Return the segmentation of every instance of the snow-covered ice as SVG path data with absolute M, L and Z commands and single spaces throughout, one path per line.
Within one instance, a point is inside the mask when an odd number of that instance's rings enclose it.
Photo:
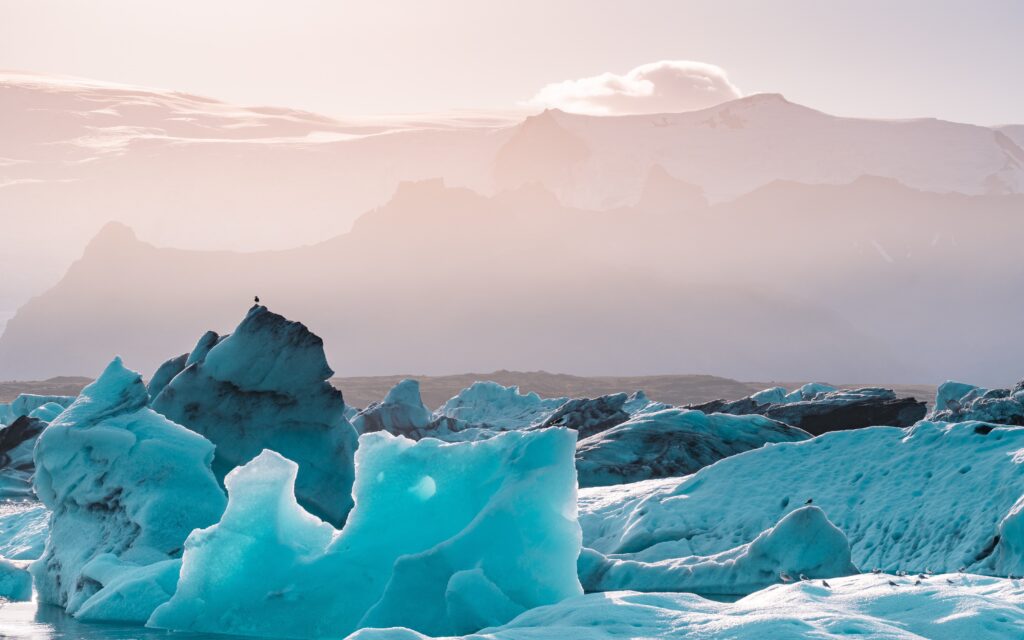
M 343 415 L 346 409 L 341 392 L 327 382 L 333 374 L 324 355 L 322 340 L 300 323 L 293 322 L 258 305 L 252 307 L 233 333 L 222 339 L 211 333 L 205 334 L 187 360 L 187 366 L 164 386 L 152 402 L 153 409 L 209 439 L 217 446 L 213 466 L 218 479 L 257 456 L 264 448 L 273 450 L 300 464 L 296 491 L 302 507 L 336 525 L 343 523 L 352 505 L 351 492 L 356 432 Z
M 148 407 L 149 396 L 140 375 L 125 368 L 116 358 L 94 383 L 85 388 L 77 400 L 41 433 L 35 449 L 35 492 L 50 511 L 49 535 L 42 557 L 32 566 L 39 601 L 60 605 L 81 619 L 145 621 L 152 609 L 170 596 L 185 539 L 193 529 L 210 525 L 219 518 L 226 500 L 211 470 L 214 446 L 201 436 L 168 420 Z
M 466 637 L 476 640 L 609 640 L 621 638 L 692 638 L 726 640 L 804 640 L 808 638 L 839 640 L 854 637 L 875 640 L 960 640 L 969 639 L 1002 640 L 1021 637 L 1024 626 L 1024 585 L 1021 581 L 960 574 L 929 576 L 916 586 L 917 577 L 867 574 L 827 580 L 827 587 L 819 579 L 774 586 L 731 603 L 719 602 L 686 593 L 642 593 L 626 591 L 593 593 L 526 612 L 509 623 Z M 348 640 L 425 640 L 426 636 L 408 630 L 392 629 L 366 629 L 351 636 Z
M 786 580 L 792 581 L 804 576 L 811 578 L 829 578 L 859 573 L 852 563 L 849 544 L 843 533 L 831 523 L 818 507 L 806 506 L 786 514 L 775 526 L 759 535 L 750 543 L 706 557 L 694 556 L 649 562 L 605 556 L 591 549 L 585 549 L 581 556 L 579 566 L 581 581 L 587 591 L 613 591 L 625 588 L 641 591 L 683 591 L 708 595 L 745 595 Z
M 576 519 L 576 486 L 573 459 L 575 434 L 563 428 L 534 432 L 512 432 L 479 442 L 451 444 L 428 438 L 417 442 L 381 432 L 362 435 L 356 457 L 355 507 L 340 533 L 301 508 L 293 497 L 297 465 L 269 450 L 226 477 L 230 503 L 219 524 L 194 532 L 186 543 L 180 583 L 173 598 L 154 612 L 148 626 L 170 629 L 303 638 L 340 637 L 362 626 L 403 626 L 434 635 L 472 632 L 481 627 L 504 623 L 525 610 L 581 594 L 576 568 L 581 536 Z

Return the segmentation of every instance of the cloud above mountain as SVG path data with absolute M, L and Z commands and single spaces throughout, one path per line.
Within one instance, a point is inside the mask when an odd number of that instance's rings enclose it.
M 528 103 L 532 105 L 547 108 L 557 108 L 569 112 L 598 115 L 640 114 L 688 111 L 707 107 L 742 96 L 742 92 L 729 80 L 725 70 L 715 65 L 700 62 L 680 60 L 666 60 L 639 66 L 622 75 L 608 72 L 599 75 L 547 84 Z

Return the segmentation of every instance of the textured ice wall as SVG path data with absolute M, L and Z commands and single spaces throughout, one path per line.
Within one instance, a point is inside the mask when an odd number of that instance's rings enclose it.
M 357 456 L 356 505 L 341 533 L 307 513 L 293 499 L 297 465 L 270 451 L 228 476 L 229 505 L 219 524 L 194 533 L 188 540 L 177 594 L 155 612 L 148 625 L 171 629 L 301 638 L 342 637 L 361 626 L 404 626 L 437 636 L 465 632 L 508 621 L 523 611 L 582 593 L 575 568 L 580 549 L 580 531 L 576 519 L 576 486 L 573 459 L 575 433 L 560 428 L 531 433 L 513 432 L 480 442 L 449 444 L 430 438 L 416 442 L 381 432 L 362 436 Z

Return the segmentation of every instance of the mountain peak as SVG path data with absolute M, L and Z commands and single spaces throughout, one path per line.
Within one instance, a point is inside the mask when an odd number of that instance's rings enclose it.
M 133 229 L 124 223 L 117 221 L 111 221 L 106 223 L 92 239 L 87 246 L 86 251 L 108 251 L 114 248 L 138 243 L 138 239 Z

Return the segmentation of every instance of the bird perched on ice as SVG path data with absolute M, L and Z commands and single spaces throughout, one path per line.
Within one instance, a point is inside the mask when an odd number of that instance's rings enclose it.
M 881 573 L 881 569 L 876 567 L 872 569 L 872 573 L 875 574 L 879 574 Z
M 897 587 L 898 585 L 898 584 L 891 580 L 888 580 L 888 584 L 893 587 Z
M 822 580 L 822 586 L 826 588 L 831 588 L 830 584 L 825 580 Z
M 809 579 L 805 574 L 801 573 L 800 575 L 799 573 L 799 580 L 802 581 L 806 581 Z
M 256 296 L 254 296 L 254 303 L 258 304 L 260 303 L 260 299 L 258 295 Z
M 804 504 L 806 505 L 810 505 L 813 504 L 813 498 L 809 498 Z
M 779 573 L 779 576 L 780 580 L 784 583 L 789 583 L 793 581 L 793 579 L 787 572 L 783 571 Z

